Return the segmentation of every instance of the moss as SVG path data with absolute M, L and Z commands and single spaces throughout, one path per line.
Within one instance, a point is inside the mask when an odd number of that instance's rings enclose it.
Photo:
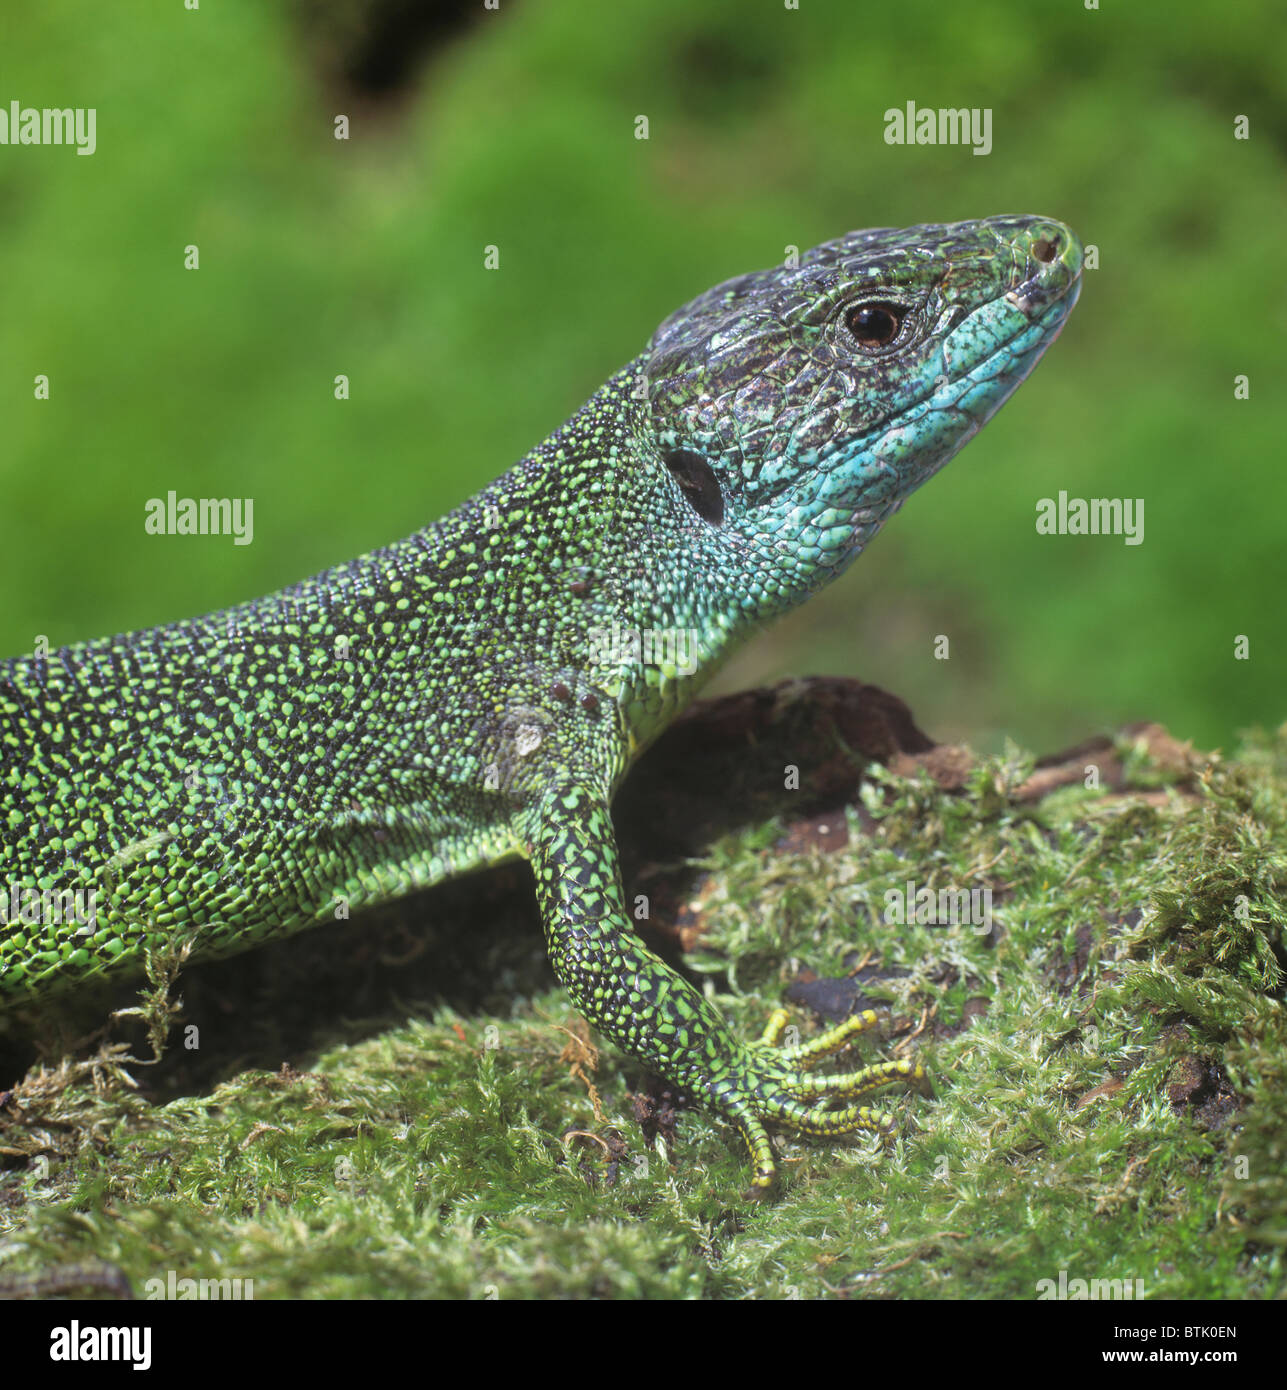
M 74 1266 L 119 1268 L 143 1294 L 152 1278 L 251 1278 L 255 1297 L 1032 1297 L 1041 1278 L 1139 1279 L 1146 1297 L 1247 1298 L 1281 1293 L 1287 1214 L 1283 1136 L 1287 1131 L 1287 1024 L 1282 1011 L 1286 887 L 1287 741 L 1281 732 L 1190 778 L 1134 755 L 1129 774 L 1147 791 L 1061 791 L 1031 805 L 1021 799 L 1032 761 L 1013 752 L 977 765 L 961 793 L 878 770 L 848 814 L 848 845 L 827 854 L 783 818 L 727 834 L 708 848 L 694 890 L 702 942 L 690 959 L 744 1029 L 756 1032 L 802 968 L 852 980 L 849 996 L 890 1006 L 882 1054 L 918 1049 L 931 1066 L 936 1096 L 894 1098 L 905 1127 L 895 1143 L 780 1141 L 785 1175 L 779 1200 L 763 1207 L 743 1203 L 744 1159 L 723 1128 L 692 1108 L 649 1149 L 630 1111 L 633 1063 L 568 1042 L 576 1021 L 563 994 L 543 981 L 507 1015 L 483 1007 L 367 1022 L 361 1039 L 328 1046 L 301 1069 L 241 1069 L 164 1103 L 150 1103 L 133 1084 L 146 1070 L 117 1048 L 27 1076 L 0 1110 L 0 1269 L 9 1280 Z M 991 888 L 991 930 L 888 923 L 885 894 L 908 884 Z M 150 989 L 148 1022 L 169 1006 Z

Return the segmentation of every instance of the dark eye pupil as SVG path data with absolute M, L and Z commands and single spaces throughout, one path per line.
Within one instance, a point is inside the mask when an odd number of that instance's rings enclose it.
M 855 339 L 863 346 L 882 346 L 892 341 L 899 329 L 902 311 L 897 306 L 880 304 L 867 304 L 851 310 L 847 317 L 848 326 Z

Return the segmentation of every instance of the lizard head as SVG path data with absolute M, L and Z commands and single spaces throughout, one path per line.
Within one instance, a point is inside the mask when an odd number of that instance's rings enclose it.
M 643 359 L 651 429 L 686 504 L 733 545 L 755 550 L 758 570 L 771 569 L 776 596 L 765 591 L 757 600 L 793 602 L 843 570 L 907 496 L 943 466 L 995 413 L 1056 337 L 1079 293 L 1083 250 L 1069 227 L 1045 217 L 1009 216 L 945 225 L 860 231 L 818 246 L 792 264 L 739 277 L 707 291 L 671 316 L 658 328 Z

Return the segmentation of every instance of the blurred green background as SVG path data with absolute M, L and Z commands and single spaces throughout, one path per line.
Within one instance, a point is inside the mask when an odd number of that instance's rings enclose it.
M 1238 728 L 1283 720 L 1287 395 L 1283 390 L 1287 26 L 1262 1 L 1144 7 L 993 3 L 730 0 L 501 0 L 500 10 L 357 0 L 83 3 L 9 7 L 0 24 L 0 103 L 97 107 L 97 152 L 0 146 L 0 489 L 7 526 L 0 558 L 0 655 L 166 622 L 249 599 L 419 528 L 510 465 L 573 411 L 673 308 L 711 284 L 853 228 L 1026 211 L 1059 216 L 1100 252 L 1068 328 L 1031 380 L 964 455 L 910 503 L 840 584 L 747 650 L 719 679 L 724 689 L 802 673 L 852 673 L 903 695 L 930 734 L 994 749 L 1007 734 L 1047 751 L 1133 718 L 1157 719 L 1203 746 L 1230 746 Z M 171 489 L 188 496 L 254 497 L 255 541 L 144 535 L 144 502 Z M 1145 541 L 1035 534 L 1035 502 L 1064 488 L 1072 495 L 1144 498 Z M 993 150 L 885 145 L 883 110 L 907 103 L 993 109 Z M 352 139 L 332 138 L 336 113 L 351 117 Z M 351 400 L 333 399 L 335 374 L 351 377 Z M 50 376 L 52 399 L 33 399 L 35 374 Z M 186 244 L 200 246 L 200 271 L 183 270 Z M 500 270 L 483 269 L 485 245 L 500 246 Z M 1234 400 L 1234 375 L 1250 377 L 1250 400 Z M 950 661 L 933 659 L 937 634 L 951 638 Z M 1249 636 L 1251 660 L 1233 659 L 1237 634 Z M 637 115 L 649 116 L 651 139 L 634 139 Z

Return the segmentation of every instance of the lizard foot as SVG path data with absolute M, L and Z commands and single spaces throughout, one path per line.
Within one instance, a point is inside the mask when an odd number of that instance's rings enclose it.
M 770 1195 L 776 1180 L 776 1163 L 766 1125 L 813 1137 L 832 1137 L 864 1129 L 887 1137 L 897 1130 L 894 1116 L 873 1107 L 851 1103 L 899 1080 L 921 1087 L 927 1078 L 923 1065 L 916 1059 L 886 1062 L 843 1073 L 813 1074 L 814 1066 L 846 1048 L 860 1034 L 877 1025 L 877 1013 L 865 1009 L 806 1043 L 786 1048 L 777 1047 L 789 1019 L 788 1011 L 778 1008 L 771 1017 L 761 1038 L 743 1049 L 742 1065 L 720 1080 L 712 1094 L 716 1108 L 736 1125 L 750 1152 L 754 1174 L 747 1196 L 760 1200 Z

